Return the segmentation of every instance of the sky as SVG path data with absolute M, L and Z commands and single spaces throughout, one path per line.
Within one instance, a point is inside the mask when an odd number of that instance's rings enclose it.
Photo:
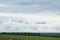
M 41 32 L 45 33 L 49 32 L 52 33 L 50 32 L 55 33 L 60 33 L 60 0 L 0 0 L 0 32 Z

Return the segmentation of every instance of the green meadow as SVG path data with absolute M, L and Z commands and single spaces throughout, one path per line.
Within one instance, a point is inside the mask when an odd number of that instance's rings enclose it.
M 45 37 L 35 36 L 26 36 L 14 35 L 0 35 L 0 40 L 60 40 L 60 38 L 49 37 Z

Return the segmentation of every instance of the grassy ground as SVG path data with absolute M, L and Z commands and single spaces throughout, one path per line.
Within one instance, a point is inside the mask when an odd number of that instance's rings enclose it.
M 11 35 L 0 35 L 0 40 L 60 40 L 60 38 L 57 38 L 45 37 L 33 36 L 23 36 Z

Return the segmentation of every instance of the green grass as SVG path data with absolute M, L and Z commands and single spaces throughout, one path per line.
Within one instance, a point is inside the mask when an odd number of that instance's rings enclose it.
M 0 35 L 0 40 L 60 40 L 60 38 L 56 38 L 46 37 L 34 36 L 24 36 L 12 35 Z

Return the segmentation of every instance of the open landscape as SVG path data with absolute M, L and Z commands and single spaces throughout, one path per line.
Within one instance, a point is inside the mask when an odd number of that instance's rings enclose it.
M 45 33 L 0 33 L 0 40 L 60 40 L 60 34 L 56 34 L 58 35 L 55 34 Z
M 0 40 L 60 40 L 60 38 L 56 38 L 46 37 L 34 36 L 23 36 L 11 35 L 0 35 Z
M 60 38 L 56 38 L 46 37 L 34 36 L 23 36 L 11 35 L 0 35 L 0 40 L 60 40 Z
M 0 40 L 60 40 L 60 0 L 0 0 Z

